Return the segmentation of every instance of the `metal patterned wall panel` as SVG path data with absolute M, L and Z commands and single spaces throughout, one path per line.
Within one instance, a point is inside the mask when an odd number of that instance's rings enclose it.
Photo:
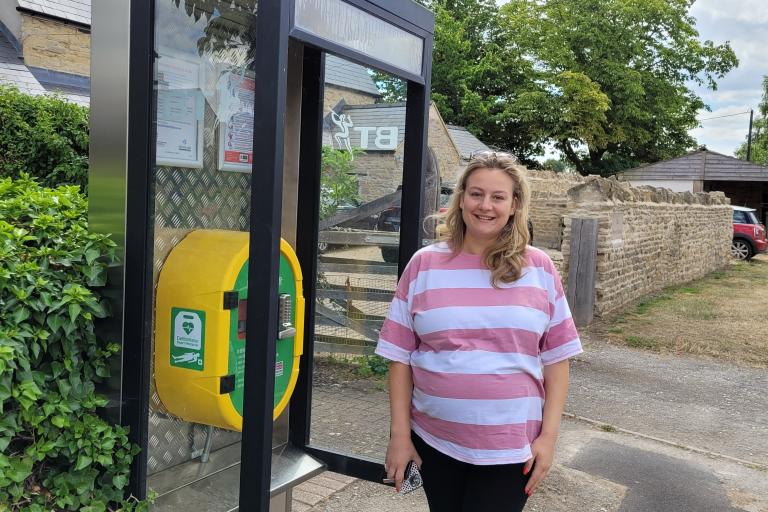
M 249 222 L 250 174 L 218 171 L 216 167 L 216 151 L 205 151 L 203 169 L 189 169 L 158 166 L 155 187 L 155 232 L 153 266 L 153 280 L 155 288 L 165 260 L 170 252 L 192 229 L 219 229 L 247 231 Z M 190 460 L 194 451 L 202 449 L 205 441 L 206 427 L 181 420 L 168 413 L 161 402 L 152 378 L 150 393 L 148 457 L 148 474 L 153 474 Z M 213 435 L 213 451 L 240 441 L 240 433 L 216 428 Z M 215 123 L 206 122 L 204 134 L 206 148 L 215 147 L 216 130 L 209 127 Z M 152 374 L 154 377 L 154 358 L 152 358 Z M 209 109 L 205 116 L 214 116 Z M 153 355 L 155 341 L 153 337 L 152 346 Z

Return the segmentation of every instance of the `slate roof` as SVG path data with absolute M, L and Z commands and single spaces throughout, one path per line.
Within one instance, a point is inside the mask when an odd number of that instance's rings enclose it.
M 340 58 L 328 53 L 326 57 L 325 74 L 325 83 L 334 85 L 365 93 L 377 97 L 381 95 L 372 78 L 365 67 Z
M 48 93 L 58 93 L 69 101 L 85 106 L 89 105 L 89 91 L 81 87 L 42 83 L 23 62 L 20 58 L 19 54 L 6 37 L 4 33 L 0 30 L 0 83 L 13 85 L 26 94 L 36 95 Z
M 676 158 L 628 170 L 619 174 L 619 178 L 623 181 L 642 180 L 693 180 L 716 181 L 768 181 L 768 167 L 755 164 L 729 156 L 705 149 L 701 149 Z
M 45 90 L 19 57 L 19 54 L 1 30 L 0 33 L 0 83 L 15 85 L 21 91 L 31 95 L 43 94 Z
M 45 15 L 83 24 L 91 26 L 91 0 L 17 0 L 19 7 Z
M 448 133 L 461 155 L 462 159 L 469 160 L 472 153 L 478 151 L 487 151 L 491 149 L 478 139 L 470 132 L 466 128 L 453 125 L 446 125 Z

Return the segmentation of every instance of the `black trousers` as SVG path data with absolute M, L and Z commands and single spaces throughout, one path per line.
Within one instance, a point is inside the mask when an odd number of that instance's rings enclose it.
M 530 475 L 524 476 L 522 472 L 524 463 L 499 465 L 475 465 L 453 459 L 429 446 L 416 434 L 412 432 L 412 439 L 416 450 L 422 459 L 421 473 L 425 491 L 429 505 L 430 512 L 518 512 L 523 510 L 527 499 L 524 489 Z

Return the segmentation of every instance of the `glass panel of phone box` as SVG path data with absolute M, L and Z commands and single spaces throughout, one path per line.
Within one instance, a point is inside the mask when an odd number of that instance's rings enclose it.
M 390 304 L 396 286 L 400 223 L 400 194 L 403 170 L 403 145 L 405 133 L 405 82 L 385 73 L 375 71 L 333 55 L 326 55 L 318 260 L 316 290 L 315 339 L 311 445 L 351 455 L 384 460 L 388 440 L 389 420 L 387 385 L 387 361 L 373 354 L 381 326 Z
M 254 77 L 249 70 L 255 51 L 249 43 L 256 31 L 256 0 L 157 0 L 155 16 L 155 58 L 154 83 L 157 138 L 154 177 L 154 251 L 153 255 L 154 313 L 148 447 L 148 488 L 160 494 L 154 508 L 158 510 L 186 510 L 192 503 L 195 510 L 229 510 L 238 503 L 239 465 L 225 478 L 219 473 L 215 491 L 183 486 L 238 462 L 242 413 L 244 337 L 243 313 L 247 294 L 247 258 L 251 185 Z M 230 306 L 221 311 L 221 290 L 232 290 Z M 186 488 L 187 494 L 174 491 Z

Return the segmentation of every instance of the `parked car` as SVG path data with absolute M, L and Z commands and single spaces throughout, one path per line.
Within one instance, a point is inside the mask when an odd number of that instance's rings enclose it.
M 389 231 L 400 232 L 400 206 L 394 206 L 380 213 L 378 218 L 377 229 L 384 231 Z M 446 213 L 453 191 L 452 187 L 447 186 L 441 186 L 440 195 L 438 202 L 438 211 L 441 213 Z M 399 252 L 399 247 L 381 247 L 382 258 L 385 262 L 394 263 L 398 262 Z M 529 217 L 528 222 L 528 227 L 530 238 L 529 244 L 533 245 L 533 226 Z
M 766 238 L 766 227 L 760 223 L 755 213 L 756 209 L 737 206 L 732 206 L 733 210 L 733 236 L 731 248 L 731 255 L 736 258 L 742 260 L 749 260 L 756 254 L 763 253 L 768 251 L 768 238 Z

